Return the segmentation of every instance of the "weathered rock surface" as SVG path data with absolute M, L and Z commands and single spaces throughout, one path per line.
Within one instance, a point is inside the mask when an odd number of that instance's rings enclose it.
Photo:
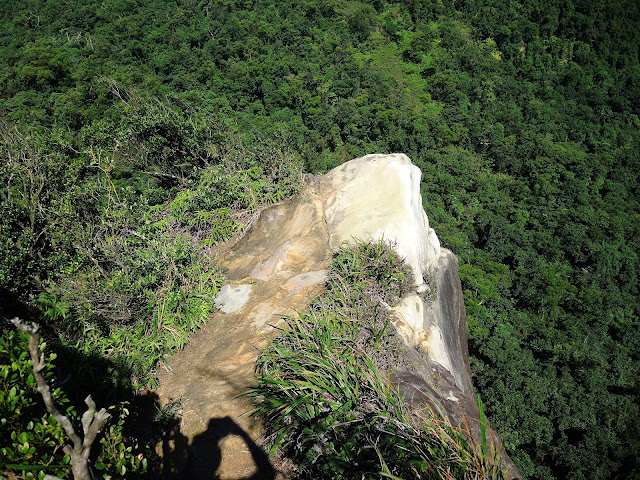
M 329 247 L 335 252 L 343 242 L 356 238 L 377 240 L 383 238 L 395 242 L 397 252 L 403 256 L 412 268 L 419 288 L 424 285 L 424 274 L 435 271 L 440 253 L 440 246 L 436 234 L 429 226 L 428 219 L 423 207 L 420 192 L 421 171 L 403 154 L 387 155 L 370 155 L 350 161 L 330 171 L 322 180 L 322 190 L 325 201 L 325 215 L 329 238 Z
M 254 364 L 260 349 L 275 335 L 284 315 L 292 315 L 308 306 L 322 291 L 332 254 L 344 243 L 354 239 L 375 240 L 382 238 L 395 242 L 397 251 L 406 258 L 413 271 L 417 287 L 416 294 L 407 296 L 395 310 L 394 324 L 409 346 L 415 370 L 396 372 L 392 378 L 400 387 L 407 402 L 418 405 L 426 402 L 445 410 L 454 422 L 469 421 L 474 431 L 480 417 L 474 395 L 468 358 L 465 312 L 455 256 L 440 245 L 423 209 L 419 188 L 421 171 L 403 154 L 371 155 L 350 161 L 321 177 L 313 177 L 306 190 L 296 198 L 267 209 L 252 229 L 221 262 L 228 282 L 217 297 L 219 309 L 184 351 L 169 359 L 171 368 L 161 374 L 158 394 L 163 404 L 182 397 L 184 411 L 179 432 L 168 442 L 164 476 L 168 478 L 270 479 L 279 476 L 259 448 L 260 426 L 243 414 L 252 408 L 246 399 L 237 397 L 253 384 Z M 437 299 L 426 306 L 420 295 L 436 288 Z M 505 457 L 504 464 L 517 477 L 518 471 Z

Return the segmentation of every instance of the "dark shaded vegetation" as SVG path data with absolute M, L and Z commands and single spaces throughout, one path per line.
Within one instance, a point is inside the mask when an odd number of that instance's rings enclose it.
M 0 289 L 4 305 L 13 302 L 15 314 L 39 320 L 59 346 L 110 361 L 105 386 L 115 378 L 128 389 L 153 380 L 153 368 L 165 352 L 181 346 L 206 317 L 220 279 L 212 270 L 208 253 L 238 231 L 260 204 L 273 202 L 296 190 L 298 160 L 316 173 L 368 152 L 405 151 L 423 171 L 422 192 L 429 217 L 443 244 L 459 255 L 467 308 L 474 381 L 498 432 L 507 422 L 506 447 L 525 475 L 532 478 L 637 478 L 640 423 L 640 323 L 638 295 L 640 118 L 639 6 L 630 0 L 508 2 L 503 0 L 334 2 L 328 1 L 264 2 L 36 1 L 2 3 L 0 14 Z
M 56 410 L 48 412 L 36 387 L 37 381 L 34 374 L 34 363 L 29 353 L 28 335 L 18 330 L 6 330 L 0 337 L 0 410 L 2 417 L 0 428 L 2 463 L 0 467 L 4 476 L 11 472 L 8 478 L 43 478 L 47 474 L 66 479 L 71 476 L 71 464 L 80 462 L 84 468 L 74 467 L 75 478 L 90 478 L 89 467 L 93 476 L 138 476 L 147 470 L 148 457 L 154 453 L 143 446 L 133 445 L 131 428 L 135 421 L 135 413 L 131 414 L 128 402 L 121 402 L 99 412 L 94 416 L 89 417 L 89 423 L 85 424 L 85 418 L 77 412 L 87 410 L 71 402 L 62 388 L 69 378 L 60 379 L 52 365 L 58 356 L 46 352 L 46 342 L 35 343 L 42 355 L 39 361 L 44 368 L 38 370 L 50 390 L 49 400 Z M 83 446 L 91 447 L 95 440 L 89 462 L 78 461 Z M 88 425 L 101 415 L 100 423 L 93 426 L 94 435 L 88 437 Z M 74 430 L 73 435 L 83 435 L 70 442 L 68 427 Z M 82 386 L 76 385 L 75 393 L 82 391 Z M 92 403 L 91 396 L 87 396 L 87 407 Z M 95 438 L 95 431 L 104 430 Z M 64 450 L 66 444 L 74 447 Z M 91 404 L 95 413 L 95 404 Z

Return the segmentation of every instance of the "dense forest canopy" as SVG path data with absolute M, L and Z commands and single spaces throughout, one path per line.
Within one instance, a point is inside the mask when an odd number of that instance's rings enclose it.
M 309 172 L 322 172 L 349 159 L 373 152 L 406 152 L 423 171 L 422 192 L 427 213 L 443 244 L 459 255 L 467 309 L 473 379 L 496 429 L 505 432 L 506 449 L 529 479 L 640 478 L 640 307 L 638 285 L 640 242 L 640 6 L 634 0 L 507 0 L 285 1 L 30 0 L 0 3 L 0 287 L 6 314 L 26 311 L 46 324 L 67 348 L 112 361 L 111 375 L 144 383 L 165 350 L 183 345 L 186 336 L 205 320 L 221 276 L 212 271 L 209 252 L 242 228 L 242 216 L 297 191 L 301 164 Z

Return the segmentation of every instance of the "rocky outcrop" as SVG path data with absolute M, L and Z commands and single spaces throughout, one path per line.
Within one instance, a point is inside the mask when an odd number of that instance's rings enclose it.
M 454 423 L 469 422 L 473 431 L 479 432 L 479 412 L 473 392 L 467 349 L 466 320 L 456 257 L 448 250 L 441 247 L 424 211 L 420 194 L 420 170 L 403 154 L 371 155 L 350 161 L 321 177 L 310 178 L 307 189 L 296 198 L 265 210 L 257 223 L 220 263 L 228 281 L 217 297 L 218 311 L 184 351 L 171 360 L 171 370 L 162 374 L 158 393 L 163 403 L 182 397 L 184 412 L 180 434 L 189 446 L 184 462 L 172 470 L 188 471 L 193 478 L 198 478 L 204 452 L 198 452 L 198 438 L 217 438 L 215 432 L 209 432 L 212 423 L 224 418 L 227 426 L 231 420 L 238 430 L 213 442 L 217 452 L 215 464 L 208 466 L 209 474 L 214 470 L 218 478 L 274 478 L 275 472 L 265 467 L 251 442 L 259 437 L 260 427 L 242 414 L 251 408 L 246 400 L 236 396 L 252 385 L 254 364 L 259 351 L 276 333 L 283 316 L 305 308 L 322 291 L 332 254 L 344 243 L 354 239 L 391 241 L 413 270 L 417 288 L 393 312 L 394 325 L 409 347 L 407 353 L 415 369 L 395 372 L 392 378 L 399 386 L 407 402 L 416 406 L 427 403 L 447 413 Z M 513 478 L 520 474 L 504 454 L 504 467 L 509 469 Z
M 321 191 L 325 200 L 325 216 L 331 250 L 336 251 L 342 244 L 356 238 L 378 240 L 382 238 L 393 242 L 398 253 L 404 257 L 413 270 L 419 292 L 425 288 L 424 276 L 436 270 L 441 252 L 439 241 L 434 231 L 430 228 L 427 216 L 423 208 L 420 192 L 421 171 L 403 154 L 387 155 L 370 155 L 350 161 L 332 170 L 321 179 Z

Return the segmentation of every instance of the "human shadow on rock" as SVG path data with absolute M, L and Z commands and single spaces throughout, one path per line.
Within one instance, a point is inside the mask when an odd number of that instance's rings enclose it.
M 253 440 L 248 434 L 229 417 L 215 418 L 210 420 L 206 431 L 196 436 L 188 448 L 187 465 L 188 478 L 197 480 L 202 479 L 220 479 L 218 470 L 222 461 L 221 441 L 229 436 L 236 436 L 241 438 L 247 447 L 255 465 L 255 472 L 249 476 L 240 477 L 236 480 L 271 480 L 275 479 L 276 472 L 269 460 L 267 455 Z
M 162 449 L 162 469 L 161 478 L 168 480 L 185 478 L 185 474 L 188 466 L 188 453 L 189 447 L 187 437 L 182 434 L 180 430 L 180 422 L 179 418 L 175 417 L 167 422 L 164 427 L 164 432 L 161 443 Z

